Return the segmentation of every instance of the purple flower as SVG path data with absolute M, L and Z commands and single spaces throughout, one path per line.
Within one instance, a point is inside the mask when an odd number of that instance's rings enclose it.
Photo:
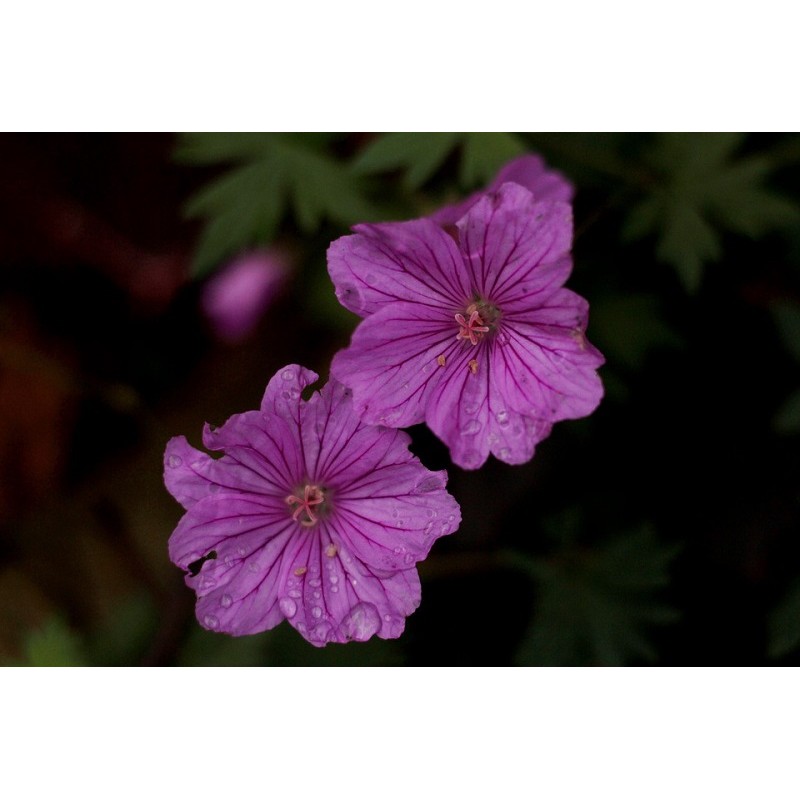
M 234 343 L 244 340 L 254 329 L 264 312 L 273 301 L 285 282 L 289 271 L 288 259 L 285 254 L 274 249 L 252 251 L 239 256 L 210 279 L 204 288 L 201 302 L 203 310 L 217 336 L 224 341 Z
M 420 585 L 415 564 L 426 557 L 435 539 L 454 531 L 461 521 L 458 503 L 445 491 L 446 471 L 430 472 L 407 450 L 410 439 L 404 432 L 363 424 L 353 412 L 350 391 L 333 380 L 304 402 L 300 392 L 318 378 L 313 372 L 293 364 L 279 371 L 268 384 L 260 409 L 233 416 L 220 428 L 205 427 L 202 440 L 208 449 L 225 451 L 218 459 L 192 448 L 183 436 L 170 439 L 165 452 L 165 485 L 187 511 L 169 540 L 170 559 L 187 572 L 186 583 L 197 592 L 196 616 L 204 627 L 238 636 L 271 629 L 285 618 L 313 645 L 400 636 L 406 618 L 420 603 Z
M 529 190 L 539 202 L 547 200 L 571 202 L 574 195 L 574 187 L 560 172 L 548 168 L 540 155 L 528 154 L 512 160 L 502 168 L 486 190 L 474 193 L 459 203 L 445 206 L 427 217 L 443 227 L 455 225 L 487 192 L 495 192 L 505 183 L 510 182 L 518 184 Z
M 531 459 L 536 444 L 548 435 L 554 421 L 585 416 L 595 409 L 604 393 L 596 371 L 604 358 L 587 340 L 588 302 L 562 286 L 571 271 L 572 214 L 570 204 L 557 200 L 540 201 L 522 185 L 506 182 L 495 191 L 483 194 L 457 223 L 452 236 L 431 219 L 354 227 L 355 234 L 337 239 L 328 250 L 328 268 L 341 304 L 363 317 L 348 347 L 333 358 L 331 373 L 353 390 L 354 408 L 366 423 L 403 427 L 424 422 L 449 446 L 453 462 L 469 470 L 481 466 L 491 453 L 506 463 L 519 464 Z

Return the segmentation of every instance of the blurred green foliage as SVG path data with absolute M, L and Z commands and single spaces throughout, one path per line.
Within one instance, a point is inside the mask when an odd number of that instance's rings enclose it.
M 660 597 L 660 593 L 669 583 L 669 568 L 678 552 L 678 547 L 663 545 L 648 525 L 591 546 L 579 544 L 581 525 L 579 514 L 574 511 L 545 522 L 558 546 L 547 558 L 533 558 L 517 552 L 505 553 L 505 562 L 527 574 L 535 587 L 531 624 L 517 653 L 518 664 L 554 666 L 565 664 L 580 665 L 618 666 L 638 660 L 655 661 L 657 654 L 647 637 L 650 627 L 675 622 L 680 614 Z
M 196 194 L 186 206 L 188 217 L 200 217 L 206 221 L 194 258 L 195 276 L 204 275 L 239 250 L 273 241 L 288 211 L 302 234 L 310 234 L 317 230 L 323 219 L 328 218 L 345 226 L 373 218 L 373 208 L 364 198 L 359 180 L 347 167 L 321 149 L 328 141 L 328 136 L 295 138 L 278 134 L 184 134 L 175 156 L 182 162 L 201 165 L 230 165 L 229 171 Z
M 736 157 L 745 140 L 745 134 L 670 133 L 658 135 L 643 155 L 643 164 L 650 172 L 645 199 L 631 209 L 624 232 L 631 240 L 650 235 L 657 236 L 656 256 L 673 266 L 686 289 L 694 293 L 700 286 L 704 263 L 720 260 L 723 254 L 721 234 L 724 230 L 754 238 L 761 236 L 770 229 L 797 224 L 800 219 L 800 207 L 771 191 L 764 183 L 774 168 L 767 154 Z

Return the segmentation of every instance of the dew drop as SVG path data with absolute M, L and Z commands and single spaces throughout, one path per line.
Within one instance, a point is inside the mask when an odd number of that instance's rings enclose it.
M 428 509 L 427 512 L 427 516 L 431 518 L 436 518 L 437 514 L 436 510 L 432 509 Z
M 509 423 L 509 416 L 508 412 L 504 410 L 500 410 L 494 415 L 499 425 L 503 427 L 507 426 Z
M 182 465 L 182 460 L 180 456 L 174 455 L 170 455 L 168 459 L 168 466 L 171 468 L 176 468 Z
M 259 565 L 255 562 L 250 562 L 248 563 L 248 567 L 249 571 L 253 573 L 257 573 L 259 570 Z
M 213 630 L 217 629 L 219 625 L 219 621 L 217 617 L 211 614 L 204 615 L 203 623 L 206 628 Z
M 377 282 L 377 279 L 375 275 L 371 273 L 368 273 L 365 277 L 366 284 L 373 285 Z
M 311 612 L 314 618 L 318 619 L 321 617 L 322 613 L 322 609 L 318 606 L 314 606 Z
M 395 547 L 394 549 L 394 553 L 397 555 L 401 555 L 404 551 L 404 548 L 402 547 Z
M 286 381 L 291 381 L 295 379 L 295 374 L 293 370 L 289 369 L 285 369 L 281 374 L 282 379 Z
M 474 435 L 478 433 L 481 429 L 482 425 L 477 419 L 473 419 L 466 424 L 462 430 L 462 434 L 467 435 Z
M 216 581 L 213 577 L 207 576 L 201 576 L 201 579 L 199 583 L 199 590 L 208 590 L 213 589 L 216 585 Z
M 313 599 L 318 600 L 320 599 L 321 594 L 319 590 L 317 590 L 312 593 Z
M 298 599 L 302 597 L 302 594 L 300 590 L 296 589 L 290 589 L 288 592 L 289 597 L 293 598 Z
M 319 578 L 313 578 L 309 580 L 309 585 L 312 587 L 317 588 L 321 586 L 321 582 Z
M 334 575 L 330 575 L 330 583 L 335 586 L 338 582 L 339 580 L 338 576 Z
M 240 557 L 244 557 L 246 555 L 246 551 L 244 547 L 237 547 L 236 551 L 237 553 Z
M 365 641 L 374 635 L 380 629 L 381 623 L 380 615 L 376 607 L 372 603 L 362 602 L 353 607 L 343 620 L 341 629 L 346 638 L 358 641 Z
M 411 553 L 407 553 L 404 557 L 404 562 L 409 565 L 413 563 L 415 559 L 414 560 L 414 555 Z
M 333 593 L 337 593 L 338 591 L 338 586 L 334 585 L 335 586 L 332 586 L 330 591 Z
M 510 455 L 510 449 L 506 447 L 504 447 L 500 449 L 499 455 L 501 459 L 507 459 Z
M 297 605 L 293 599 L 286 597 L 288 598 L 282 598 L 279 602 L 279 607 L 281 611 L 287 619 L 291 619 L 297 613 Z
M 230 594 L 224 593 L 220 600 L 220 605 L 224 608 L 229 608 L 232 604 L 233 600 Z
M 398 508 L 394 508 L 392 512 L 392 516 L 395 518 L 399 517 L 399 510 Z

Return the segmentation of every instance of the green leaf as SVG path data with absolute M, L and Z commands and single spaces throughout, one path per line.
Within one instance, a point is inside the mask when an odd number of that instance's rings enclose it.
M 397 170 L 405 170 L 404 183 L 410 189 L 417 189 L 433 176 L 460 141 L 461 133 L 388 133 L 380 136 L 371 142 L 358 157 L 353 164 L 353 170 L 358 174 L 371 174 Z
M 277 234 L 287 210 L 291 212 L 299 228 L 306 233 L 314 233 L 326 218 L 345 226 L 375 218 L 375 209 L 363 197 L 359 181 L 344 165 L 320 150 L 328 141 L 323 137 L 302 137 L 274 134 L 187 134 L 182 137 L 175 156 L 181 161 L 200 164 L 232 163 L 233 167 L 192 197 L 185 208 L 187 216 L 205 218 L 206 224 L 196 250 L 193 266 L 195 276 L 205 275 L 224 259 L 243 249 L 270 242 Z
M 84 666 L 86 663 L 80 639 L 61 618 L 56 617 L 47 621 L 44 626 L 28 634 L 24 646 L 24 658 L 27 665 L 36 667 L 59 666 Z
M 800 647 L 800 578 L 792 584 L 784 597 L 768 616 L 768 654 L 770 658 L 779 658 L 792 652 Z
M 463 143 L 463 150 L 460 173 L 460 182 L 464 188 L 472 188 L 478 185 L 489 183 L 504 164 L 525 152 L 524 144 L 516 135 L 509 133 L 490 133 L 470 133 L 464 134 Z
M 656 253 L 659 259 L 673 266 L 687 291 L 694 292 L 700 287 L 705 263 L 719 260 L 722 255 L 720 230 L 755 238 L 771 230 L 794 224 L 800 219 L 800 209 L 793 203 L 773 193 L 764 185 L 772 169 L 769 159 L 764 155 L 736 159 L 735 153 L 745 139 L 745 134 L 726 133 L 712 134 L 660 134 L 645 159 L 652 172 L 649 194 L 630 212 L 622 233 L 631 240 L 653 235 L 658 238 Z
M 540 665 L 622 665 L 638 659 L 653 661 L 657 656 L 646 634 L 650 627 L 675 621 L 678 612 L 658 599 L 657 592 L 669 583 L 669 568 L 677 553 L 677 548 L 660 544 L 651 528 L 645 526 L 589 550 L 569 543 L 549 559 L 527 557 L 516 554 L 508 559 L 508 565 L 523 569 L 537 584 L 537 599 L 530 627 L 517 655 L 518 663 Z
M 526 150 L 523 143 L 515 134 L 499 132 L 473 133 L 387 133 L 374 140 L 359 156 L 353 164 L 354 171 L 358 174 L 370 174 L 396 170 L 404 170 L 404 182 L 407 188 L 413 190 L 418 189 L 440 169 L 449 155 L 458 147 L 462 148 L 459 172 L 459 179 L 463 189 L 490 182 L 500 167 Z

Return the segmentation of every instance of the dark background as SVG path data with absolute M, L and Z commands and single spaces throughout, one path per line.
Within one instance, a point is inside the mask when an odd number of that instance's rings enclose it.
M 795 664 L 800 652 L 800 141 L 796 134 L 429 134 L 109 135 L 3 135 L 0 142 L 0 657 L 7 664 L 186 665 L 395 664 L 720 665 Z M 523 152 L 538 152 L 576 184 L 574 274 L 568 285 L 590 301 L 589 339 L 604 352 L 606 397 L 592 418 L 558 424 L 529 464 L 515 468 L 492 460 L 476 473 L 452 467 L 444 447 L 422 427 L 412 429 L 413 449 L 430 469 L 446 468 L 465 522 L 420 565 L 424 597 L 401 639 L 314 649 L 286 624 L 264 634 L 236 639 L 203 631 L 193 618 L 193 595 L 167 557 L 166 542 L 182 511 L 162 486 L 162 453 L 168 437 L 183 433 L 198 447 L 202 425 L 257 406 L 268 378 L 285 363 L 301 363 L 326 377 L 331 357 L 347 341 L 357 319 L 337 305 L 325 268 L 325 247 L 356 221 L 416 217 L 488 183 L 502 163 Z M 291 273 L 251 335 L 237 343 L 222 341 L 200 309 L 205 284 L 238 252 L 272 242 L 291 254 Z

